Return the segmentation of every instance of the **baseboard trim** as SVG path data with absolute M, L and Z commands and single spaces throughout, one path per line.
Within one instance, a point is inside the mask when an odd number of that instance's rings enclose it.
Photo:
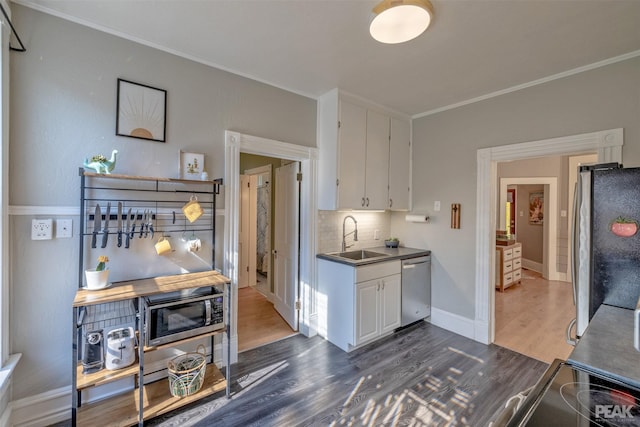
M 11 425 L 15 427 L 43 427 L 70 419 L 71 417 L 71 387 L 67 386 L 50 391 L 11 402 Z
M 431 314 L 430 323 L 434 325 L 471 339 L 476 340 L 476 331 L 475 322 L 471 319 L 452 313 L 432 307 Z
M 539 273 L 542 274 L 543 272 L 543 264 L 530 260 L 523 258 L 522 259 L 522 267 Z

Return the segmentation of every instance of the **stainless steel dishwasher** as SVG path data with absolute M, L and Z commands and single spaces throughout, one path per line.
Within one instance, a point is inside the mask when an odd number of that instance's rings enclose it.
M 402 313 L 401 322 L 401 326 L 405 326 L 412 323 L 430 316 L 431 312 L 431 261 L 430 256 L 423 256 L 419 257 L 402 260 L 402 278 L 401 286 L 402 292 L 401 307 Z

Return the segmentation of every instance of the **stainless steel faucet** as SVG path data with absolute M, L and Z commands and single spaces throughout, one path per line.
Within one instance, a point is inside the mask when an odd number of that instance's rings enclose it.
M 354 236 L 354 242 L 358 241 L 357 232 L 358 232 L 357 227 L 357 222 L 355 218 L 351 215 L 346 215 L 343 221 L 342 236 L 342 252 L 345 252 L 347 248 L 348 248 L 354 245 L 353 244 L 348 246 L 346 244 L 346 236 L 353 234 Z M 355 226 L 355 230 L 351 232 L 345 234 L 345 228 L 346 220 L 350 217 L 353 221 Z

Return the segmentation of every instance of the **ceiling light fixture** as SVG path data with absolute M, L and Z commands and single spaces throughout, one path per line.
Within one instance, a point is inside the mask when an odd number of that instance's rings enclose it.
M 405 42 L 414 39 L 424 32 L 430 24 L 434 14 L 432 5 L 429 0 L 383 0 L 372 9 L 374 15 L 370 24 L 370 33 L 373 38 L 381 43 L 394 44 Z

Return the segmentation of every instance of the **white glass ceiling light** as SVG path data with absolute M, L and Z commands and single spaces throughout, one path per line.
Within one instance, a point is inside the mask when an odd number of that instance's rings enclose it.
M 429 0 L 383 0 L 373 8 L 373 17 L 370 26 L 370 34 L 376 40 L 383 43 L 392 44 L 401 43 L 414 39 L 425 31 L 429 26 L 433 16 L 433 8 Z

